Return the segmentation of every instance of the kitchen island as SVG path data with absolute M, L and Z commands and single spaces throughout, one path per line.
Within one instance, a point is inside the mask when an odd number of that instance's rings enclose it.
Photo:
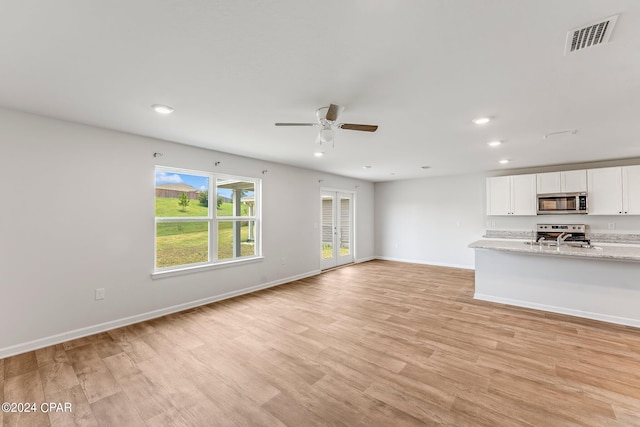
M 568 245 L 548 246 L 517 240 L 479 240 L 468 245 L 476 252 L 475 269 L 475 299 L 489 301 L 594 319 L 632 326 L 640 327 L 640 246 L 621 246 L 597 245 L 591 248 L 573 247 Z

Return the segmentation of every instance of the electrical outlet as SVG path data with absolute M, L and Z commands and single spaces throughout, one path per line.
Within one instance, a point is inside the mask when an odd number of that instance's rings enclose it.
M 607 225 L 609 230 L 614 230 L 615 228 L 615 223 L 608 223 L 608 225 Z
M 286 262 L 287 260 L 285 256 L 284 255 L 281 259 L 281 265 L 286 265 Z
M 95 300 L 101 300 L 105 298 L 105 288 L 96 288 L 95 291 Z

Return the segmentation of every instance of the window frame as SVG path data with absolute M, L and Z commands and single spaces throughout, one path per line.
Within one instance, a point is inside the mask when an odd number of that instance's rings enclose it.
M 155 177 L 158 172 L 165 172 L 175 174 L 191 175 L 208 178 L 208 197 L 209 203 L 207 216 L 192 216 L 158 217 L 155 206 L 156 198 L 154 196 L 154 256 L 152 278 L 163 277 L 234 265 L 254 262 L 262 260 L 262 223 L 261 219 L 262 203 L 262 179 L 256 178 L 165 166 L 155 165 L 154 170 L 154 190 L 156 185 Z M 208 226 L 208 260 L 204 262 L 176 265 L 164 267 L 158 267 L 158 239 L 157 232 L 159 223 L 178 223 L 180 222 L 206 222 Z M 236 256 L 235 251 L 231 258 L 225 258 L 221 260 L 218 257 L 218 224 L 224 221 L 240 222 L 245 221 L 254 224 L 254 255 Z M 218 188 L 219 181 L 245 182 L 253 184 L 254 202 L 253 215 L 242 215 L 218 216 L 217 202 Z M 233 245 L 240 244 L 233 236 Z

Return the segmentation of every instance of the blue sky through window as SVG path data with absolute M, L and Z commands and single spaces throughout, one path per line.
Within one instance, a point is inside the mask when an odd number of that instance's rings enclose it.
M 164 184 L 184 184 L 189 185 L 201 191 L 207 190 L 208 186 L 208 178 L 201 176 L 185 174 L 175 173 L 163 171 L 156 171 L 155 178 L 155 185 Z
M 155 185 L 164 184 L 185 184 L 193 187 L 200 191 L 207 191 L 209 183 L 209 178 L 207 177 L 195 175 L 178 173 L 166 171 L 155 171 Z M 218 194 L 230 197 L 233 191 L 229 189 L 218 189 Z

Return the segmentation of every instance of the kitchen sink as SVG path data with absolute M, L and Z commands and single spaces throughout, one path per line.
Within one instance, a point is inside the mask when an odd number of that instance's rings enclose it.
M 565 242 L 565 244 L 566 246 L 584 248 L 597 248 L 589 243 L 587 243 L 581 242 L 583 243 L 577 242 Z
M 597 247 L 585 242 L 568 242 L 564 241 L 560 246 L 564 246 L 578 248 L 597 249 L 601 249 Z M 544 241 L 541 243 L 528 241 L 524 244 L 532 245 L 550 247 L 556 247 L 558 246 L 557 242 L 553 241 Z
M 524 244 L 539 246 L 547 246 L 549 247 L 553 246 L 557 246 L 557 242 L 553 241 L 545 241 L 541 243 L 529 241 L 523 243 L 526 243 Z

